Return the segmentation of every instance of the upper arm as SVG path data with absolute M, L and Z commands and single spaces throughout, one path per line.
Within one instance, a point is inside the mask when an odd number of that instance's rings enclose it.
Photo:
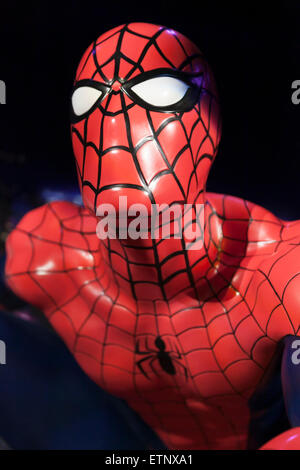
M 267 334 L 277 341 L 288 335 L 300 335 L 300 325 L 300 241 L 296 238 L 287 243 L 283 242 L 282 248 L 272 255 L 268 256 L 259 267 L 256 276 L 259 283 L 260 294 L 258 302 L 262 314 L 267 316 Z
M 68 203 L 54 203 L 57 205 L 47 204 L 32 211 L 25 215 L 18 225 L 9 235 L 6 242 L 6 250 L 7 256 L 5 270 L 6 281 L 9 286 L 15 293 L 26 301 L 45 311 L 55 307 L 59 298 L 64 295 L 63 283 L 58 282 L 64 274 L 64 263 L 61 245 L 63 235 L 60 215 L 56 212 L 63 210 L 72 210 L 72 205 Z
M 285 334 L 299 335 L 300 325 L 300 221 L 284 223 L 281 237 L 282 241 L 281 248 L 269 262 L 267 274 L 271 285 L 276 293 L 281 304 L 287 321 L 291 326 L 291 331 L 284 331 Z

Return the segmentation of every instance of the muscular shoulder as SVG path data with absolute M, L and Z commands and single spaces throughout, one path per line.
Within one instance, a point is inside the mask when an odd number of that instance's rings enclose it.
M 86 210 L 74 204 L 67 202 L 53 202 L 38 208 L 26 214 L 14 230 L 9 235 L 6 242 L 7 258 L 5 270 L 6 278 L 8 284 L 16 294 L 44 310 L 57 303 L 58 299 L 63 298 L 67 290 L 72 288 L 70 282 L 66 274 L 79 267 L 83 268 L 93 264 L 93 252 L 96 248 L 97 240 L 95 236 L 96 223 Z
M 268 210 L 259 205 L 255 204 L 243 199 L 231 196 L 209 193 L 209 200 L 222 221 L 222 228 L 224 239 L 228 249 L 233 250 L 237 249 L 238 244 L 241 252 L 243 251 L 246 257 L 267 256 L 283 248 L 288 237 L 297 235 L 297 230 L 300 236 L 300 223 L 295 222 L 293 230 L 290 229 L 289 223 L 282 220 Z
M 288 334 L 299 335 L 300 321 L 300 221 L 287 222 L 280 219 L 270 212 L 262 207 L 244 200 L 228 196 L 212 195 L 211 202 L 220 216 L 223 220 L 224 237 L 227 248 L 225 259 L 228 264 L 234 264 L 237 269 L 241 268 L 243 275 L 240 280 L 239 288 L 246 292 L 246 299 L 253 315 L 266 331 L 267 335 L 277 340 Z

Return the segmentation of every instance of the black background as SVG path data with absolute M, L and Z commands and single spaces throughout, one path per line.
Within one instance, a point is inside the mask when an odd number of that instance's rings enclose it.
M 203 50 L 216 75 L 223 112 L 223 134 L 220 151 L 210 176 L 208 186 L 210 190 L 240 196 L 265 206 L 284 218 L 300 218 L 299 196 L 300 144 L 300 106 L 291 104 L 292 82 L 300 78 L 300 3 L 292 1 L 258 4 L 198 1 L 154 2 L 145 0 L 137 2 L 107 0 L 97 1 L 62 1 L 10 2 L 1 3 L 0 46 L 0 79 L 5 80 L 7 88 L 7 104 L 0 107 L 0 197 L 5 200 L 9 191 L 17 185 L 27 191 L 46 180 L 77 183 L 71 145 L 69 125 L 69 98 L 76 67 L 84 51 L 93 40 L 108 29 L 126 22 L 142 21 L 165 25 L 178 30 L 192 39 Z

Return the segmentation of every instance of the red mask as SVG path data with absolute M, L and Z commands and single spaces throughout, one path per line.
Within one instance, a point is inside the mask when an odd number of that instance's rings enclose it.
M 95 212 L 99 204 L 110 203 L 118 207 L 118 196 L 127 196 L 128 204 L 141 203 L 148 207 L 152 204 L 193 203 L 203 202 L 206 181 L 210 167 L 216 153 L 220 135 L 220 118 L 215 86 L 212 74 L 201 52 L 191 41 L 178 32 L 159 26 L 143 23 L 134 23 L 114 28 L 99 37 L 85 52 L 78 67 L 72 98 L 72 138 L 80 185 L 85 206 Z

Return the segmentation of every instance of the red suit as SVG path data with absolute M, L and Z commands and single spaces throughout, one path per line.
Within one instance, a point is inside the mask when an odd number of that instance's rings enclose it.
M 43 311 L 85 372 L 102 388 L 123 399 L 151 426 L 170 449 L 244 449 L 247 444 L 250 414 L 248 403 L 272 358 L 278 342 L 285 336 L 298 333 L 300 314 L 300 222 L 284 222 L 263 208 L 239 198 L 205 192 L 206 180 L 218 148 L 221 128 L 218 100 L 212 74 L 202 54 L 196 46 L 178 32 L 150 24 L 135 23 L 117 27 L 99 37 L 86 51 L 78 67 L 72 98 L 72 138 L 80 186 L 85 208 L 66 202 L 50 203 L 27 214 L 8 238 L 6 274 L 8 284 L 17 294 Z M 99 239 L 96 235 L 96 209 L 101 204 L 113 204 L 117 209 L 119 196 L 126 196 L 129 204 L 192 204 L 190 224 L 197 224 L 194 206 L 203 203 L 203 246 L 197 250 L 188 250 L 186 239 Z

